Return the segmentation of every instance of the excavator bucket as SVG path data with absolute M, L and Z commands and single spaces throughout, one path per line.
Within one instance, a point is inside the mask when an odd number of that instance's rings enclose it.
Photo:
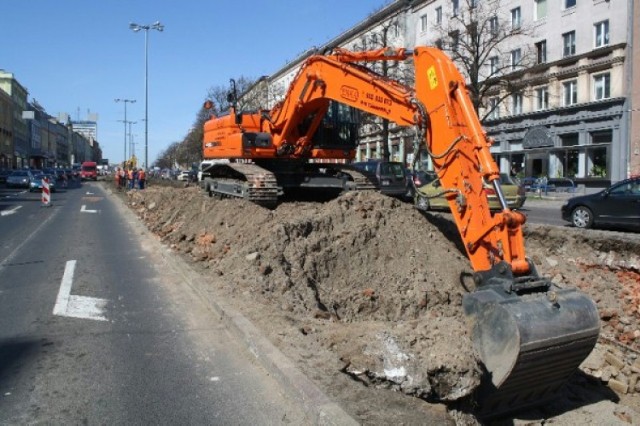
M 494 279 L 474 292 L 465 296 L 463 303 L 465 312 L 472 323 L 472 339 L 490 378 L 484 382 L 478 394 L 481 415 L 491 417 L 542 403 L 551 399 L 593 349 L 598 339 L 600 325 L 597 309 L 594 302 L 586 295 L 574 289 L 563 289 L 544 279 L 513 280 L 509 279 Z

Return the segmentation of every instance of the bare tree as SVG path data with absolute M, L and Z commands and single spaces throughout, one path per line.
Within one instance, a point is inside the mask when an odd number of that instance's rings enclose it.
M 393 45 L 394 41 L 398 40 L 401 29 L 399 21 L 396 18 L 380 23 L 375 29 L 367 33 L 361 38 L 360 43 L 355 44 L 352 48 L 354 50 L 373 50 Z M 361 115 L 361 134 L 379 134 L 382 141 L 382 160 L 389 161 L 391 156 L 390 151 L 390 121 L 371 114 L 362 112 Z M 403 84 L 410 85 L 414 82 L 410 70 L 404 64 L 397 61 L 392 62 L 386 61 L 381 61 L 376 63 L 368 62 L 360 64 L 386 78 L 390 78 Z
M 524 84 L 519 81 L 525 69 L 536 63 L 536 51 L 526 43 L 535 33 L 533 26 L 522 22 L 520 6 L 510 10 L 506 8 L 503 0 L 486 1 L 476 0 L 461 0 L 458 10 L 452 9 L 447 13 L 441 12 L 441 22 L 436 24 L 435 31 L 437 37 L 434 44 L 446 52 L 459 67 L 468 80 L 467 87 L 476 112 L 480 111 L 481 107 L 485 108 L 484 120 L 508 97 L 523 90 Z M 490 96 L 496 100 L 490 104 L 486 101 Z

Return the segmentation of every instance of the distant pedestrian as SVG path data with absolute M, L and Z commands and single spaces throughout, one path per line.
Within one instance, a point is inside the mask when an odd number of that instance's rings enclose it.
M 138 177 L 139 189 L 142 190 L 143 190 L 145 186 L 146 176 L 144 169 L 141 168 L 138 173 Z

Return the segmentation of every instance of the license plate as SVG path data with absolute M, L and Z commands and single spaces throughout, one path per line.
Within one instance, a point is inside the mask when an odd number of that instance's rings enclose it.
M 381 183 L 382 186 L 388 186 L 390 185 L 390 181 L 388 180 L 382 180 Z

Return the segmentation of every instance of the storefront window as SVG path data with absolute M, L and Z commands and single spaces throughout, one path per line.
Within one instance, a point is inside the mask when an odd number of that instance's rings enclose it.
M 573 149 L 566 151 L 566 157 L 565 176 L 563 177 L 568 177 L 572 178 L 577 177 L 579 169 L 579 150 Z
M 588 172 L 589 177 L 600 177 L 604 178 L 607 177 L 607 147 L 594 147 L 587 150 Z

